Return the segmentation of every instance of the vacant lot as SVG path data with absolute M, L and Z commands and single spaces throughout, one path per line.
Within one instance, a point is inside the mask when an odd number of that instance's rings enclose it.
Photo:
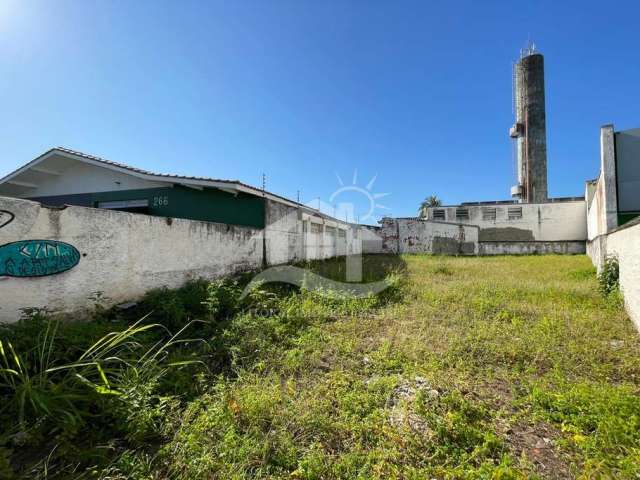
M 300 293 L 257 293 L 253 299 L 262 308 L 234 312 L 208 329 L 194 332 L 208 341 L 209 347 L 198 354 L 208 369 L 194 373 L 192 364 L 168 375 L 190 394 L 172 390 L 157 379 L 145 392 L 162 391 L 160 396 L 141 395 L 124 413 L 114 413 L 113 422 L 128 422 L 129 428 L 114 429 L 111 441 L 96 434 L 84 434 L 82 447 L 74 435 L 88 429 L 80 426 L 57 443 L 63 445 L 66 453 L 52 455 L 49 468 L 58 467 L 61 476 L 92 475 L 85 458 L 102 448 L 113 452 L 107 464 L 94 468 L 94 475 L 112 478 L 298 478 L 302 479 L 357 478 L 637 478 L 640 473 L 640 340 L 615 295 L 603 299 L 588 258 L 581 256 L 554 256 L 467 258 L 408 256 L 386 262 L 403 278 L 383 299 L 344 301 Z M 218 295 L 209 308 L 219 315 L 226 297 Z M 125 386 L 118 395 L 106 395 L 116 411 Z M 17 448 L 10 448 L 15 469 Z M 164 318 L 177 315 L 168 309 Z

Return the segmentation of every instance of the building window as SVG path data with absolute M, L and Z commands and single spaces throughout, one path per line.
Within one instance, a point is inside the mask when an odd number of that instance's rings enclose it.
M 342 229 L 338 229 L 338 237 L 342 239 L 346 239 L 346 230 Z
M 522 218 L 522 207 L 509 207 L 508 210 L 508 220 L 517 220 Z
M 466 208 L 457 208 L 456 211 L 456 220 L 469 220 L 469 210 Z
M 97 202 L 97 208 L 107 209 L 130 212 L 139 213 L 148 213 L 149 209 L 149 203 L 148 199 L 140 199 L 136 200 L 129 200 L 113 201 Z
M 311 223 L 311 233 L 314 234 L 319 234 L 322 232 L 322 228 L 321 224 L 313 223 Z
M 497 209 L 494 207 L 486 207 L 482 209 L 482 216 L 483 220 L 492 221 L 496 220 L 497 214 Z
M 445 219 L 445 210 L 443 209 L 434 209 L 432 215 L 433 220 L 440 220 L 444 221 Z

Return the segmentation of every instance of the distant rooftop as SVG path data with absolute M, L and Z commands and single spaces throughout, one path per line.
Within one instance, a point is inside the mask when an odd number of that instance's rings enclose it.
M 512 204 L 521 204 L 523 203 L 516 200 L 498 200 L 496 201 L 465 202 L 464 202 L 459 205 L 467 205 L 471 206 L 478 205 L 489 205 Z M 542 203 L 558 203 L 565 202 L 584 201 L 585 197 L 583 196 L 576 196 L 574 197 L 562 197 L 550 198 L 545 202 L 539 202 Z

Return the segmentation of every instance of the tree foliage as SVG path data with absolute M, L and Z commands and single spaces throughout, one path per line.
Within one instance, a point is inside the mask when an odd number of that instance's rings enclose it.
M 423 218 L 427 218 L 427 209 L 431 207 L 438 207 L 442 205 L 441 200 L 435 195 L 430 195 L 423 200 L 420 205 L 418 211 L 418 216 Z

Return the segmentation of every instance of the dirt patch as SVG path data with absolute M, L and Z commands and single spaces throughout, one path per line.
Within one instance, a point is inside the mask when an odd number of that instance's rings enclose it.
M 561 454 L 556 447 L 557 442 L 562 436 L 561 432 L 548 423 L 540 421 L 534 424 L 529 424 L 522 422 L 517 423 L 508 428 L 503 432 L 507 443 L 514 456 L 519 457 L 525 457 L 533 466 L 537 474 L 546 478 L 569 479 L 574 478 L 571 472 L 571 459 L 565 454 Z
M 500 378 L 495 378 L 487 383 L 477 387 L 475 392 L 473 392 L 474 396 L 489 405 L 495 410 L 503 410 L 510 413 L 515 413 L 512 402 L 514 398 L 514 393 L 513 391 L 514 385 L 508 381 Z
M 475 397 L 489 404 L 495 409 L 503 412 L 497 419 L 496 431 L 503 437 L 510 451 L 515 457 L 524 458 L 531 464 L 536 474 L 545 478 L 564 479 L 575 478 L 571 473 L 571 459 L 567 453 L 563 454 L 558 451 L 557 443 L 562 437 L 562 433 L 552 425 L 542 421 L 531 424 L 521 420 L 513 424 L 508 420 L 518 412 L 513 403 L 518 385 L 503 379 L 496 378 L 486 384 L 479 387 L 473 392 Z

